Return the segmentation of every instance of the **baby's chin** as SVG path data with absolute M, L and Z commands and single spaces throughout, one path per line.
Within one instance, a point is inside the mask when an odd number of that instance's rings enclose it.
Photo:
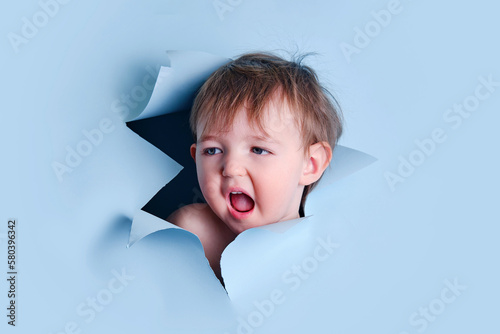
M 249 229 L 268 225 L 288 220 L 299 218 L 298 212 L 295 214 L 290 213 L 271 217 L 264 217 L 261 211 L 256 207 L 250 215 L 242 219 L 235 217 L 228 211 L 224 210 L 220 215 L 218 215 L 220 219 L 231 231 L 237 235 Z
M 249 229 L 253 228 L 260 227 L 275 223 L 286 220 L 288 219 L 278 220 L 276 220 L 262 219 L 258 221 L 253 220 L 255 219 L 241 220 L 240 221 L 233 219 L 228 219 L 227 221 L 223 220 L 227 227 L 236 234 L 239 234 Z
M 257 223 L 249 221 L 237 221 L 233 219 L 230 220 L 232 221 L 227 221 L 223 220 L 227 227 L 236 234 L 239 234 L 249 229 L 266 225 L 271 224 L 271 222 L 267 223 Z

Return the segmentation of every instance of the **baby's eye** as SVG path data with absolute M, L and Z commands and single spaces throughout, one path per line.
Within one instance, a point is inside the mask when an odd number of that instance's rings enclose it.
M 253 153 L 260 155 L 265 155 L 270 153 L 270 152 L 264 149 L 257 147 L 253 147 L 252 150 Z
M 207 148 L 204 150 L 204 154 L 209 155 L 214 155 L 219 153 L 223 153 L 222 152 L 219 148 L 210 147 L 212 148 Z

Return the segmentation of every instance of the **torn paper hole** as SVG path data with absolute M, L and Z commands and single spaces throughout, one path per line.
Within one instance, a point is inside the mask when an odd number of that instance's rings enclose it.
M 211 73 L 228 61 L 228 59 L 198 52 L 168 52 L 171 62 L 171 67 L 162 67 L 159 74 L 151 99 L 141 115 L 127 124 L 131 129 L 183 166 L 183 170 L 151 199 L 134 218 L 130 235 L 129 246 L 150 234 L 160 230 L 180 229 L 165 220 L 175 210 L 185 205 L 204 201 L 196 179 L 196 168 L 189 154 L 189 147 L 193 141 L 188 127 L 189 108 L 197 90 Z M 264 236 L 281 236 L 280 240 L 274 242 L 285 245 L 287 240 L 298 238 L 293 233 L 311 217 L 276 223 L 245 231 L 226 247 L 221 259 L 222 273 L 229 295 L 234 297 L 241 286 L 242 277 L 233 269 L 239 266 L 248 267 L 248 263 L 242 263 L 244 254 L 251 253 L 248 247 L 259 245 Z M 318 186 L 325 186 L 358 171 L 376 161 L 374 157 L 356 150 L 338 145 L 335 149 L 331 167 L 326 170 Z

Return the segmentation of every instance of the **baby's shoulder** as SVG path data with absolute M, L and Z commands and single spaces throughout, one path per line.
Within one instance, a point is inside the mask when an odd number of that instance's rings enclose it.
M 180 208 L 171 214 L 166 220 L 182 228 L 189 230 L 200 225 L 209 218 L 212 213 L 212 211 L 208 205 L 204 203 L 196 203 L 187 205 Z
M 202 242 L 207 241 L 211 242 L 214 240 L 231 240 L 235 238 L 234 233 L 229 230 L 229 229 L 212 210 L 207 204 L 201 203 L 197 203 L 193 204 L 187 205 L 177 210 L 168 217 L 166 220 L 178 226 L 195 234 L 200 238 Z
M 212 210 L 207 204 L 196 203 L 198 204 L 193 204 L 187 205 L 175 211 L 167 220 L 168 221 L 184 229 L 193 233 L 199 237 L 204 247 L 212 248 L 216 245 L 224 245 L 224 247 L 233 240 L 236 236 Z M 223 248 L 218 250 L 222 252 Z

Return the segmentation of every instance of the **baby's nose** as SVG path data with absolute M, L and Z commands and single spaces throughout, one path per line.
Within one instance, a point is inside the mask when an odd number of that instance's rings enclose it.
M 224 167 L 223 165 L 222 175 L 226 177 L 242 176 L 246 175 L 246 170 L 242 164 L 237 161 L 233 159 L 225 162 Z

